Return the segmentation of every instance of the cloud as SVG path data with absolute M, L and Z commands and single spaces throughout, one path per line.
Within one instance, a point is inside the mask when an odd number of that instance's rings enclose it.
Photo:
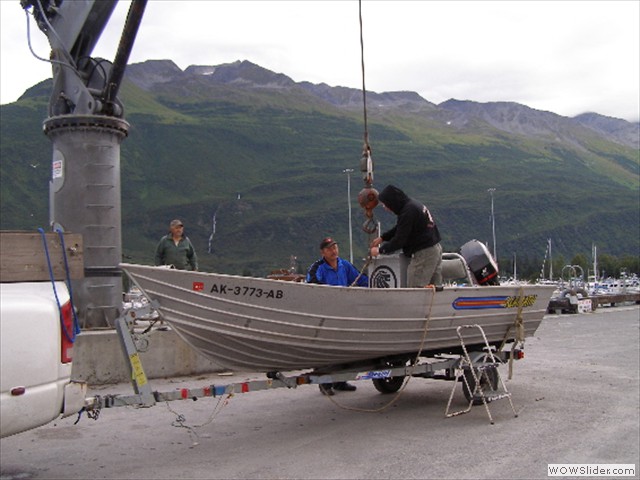
M 434 104 L 452 98 L 480 101 L 513 101 L 571 117 L 586 110 L 635 121 L 640 117 L 640 2 L 634 1 L 434 1 L 362 1 L 366 88 L 376 91 L 414 90 Z M 170 59 L 183 69 L 193 64 L 212 65 L 246 59 L 299 81 L 360 88 L 362 83 L 358 1 L 160 1 L 150 0 L 129 61 L 138 62 L 150 59 Z M 27 48 L 24 15 L 16 2 L 0 1 L 2 64 L 2 104 L 13 100 L 34 83 L 50 76 L 50 68 L 32 57 Z M 113 60 L 128 7 L 127 1 L 121 1 L 94 54 Z M 41 56 L 49 53 L 44 35 L 37 29 L 32 32 L 34 47 Z

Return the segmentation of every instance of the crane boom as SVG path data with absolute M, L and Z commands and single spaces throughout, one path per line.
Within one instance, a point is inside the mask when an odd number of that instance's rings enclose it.
M 117 4 L 117 0 L 21 0 L 22 8 L 30 10 L 40 30 L 47 36 L 51 49 L 50 59 L 52 66 L 53 84 L 49 105 L 48 117 L 44 122 L 44 132 L 53 143 L 52 174 L 49 185 L 50 225 L 56 230 L 83 234 L 84 250 L 84 279 L 72 281 L 80 323 L 86 327 L 112 326 L 122 309 L 122 273 L 119 267 L 122 258 L 121 211 L 120 144 L 127 137 L 129 125 L 124 119 L 124 109 L 117 96 L 147 0 L 132 0 L 114 62 L 90 57 Z
M 133 0 L 114 63 L 92 58 L 91 54 L 110 18 L 119 0 L 21 0 L 21 4 L 24 9 L 32 8 L 34 18 L 39 28 L 47 37 L 51 47 L 51 59 L 53 70 L 53 89 L 49 105 L 49 115 L 54 116 L 69 114 L 98 114 L 122 117 L 123 109 L 116 96 L 123 78 L 126 66 L 142 17 L 147 0 Z

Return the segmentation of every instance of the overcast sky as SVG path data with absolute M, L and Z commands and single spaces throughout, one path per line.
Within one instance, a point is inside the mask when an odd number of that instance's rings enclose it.
M 640 116 L 640 1 L 519 1 L 419 1 L 363 0 L 365 78 L 367 91 L 415 91 L 428 101 L 439 103 L 451 98 L 481 102 L 512 101 L 569 117 L 589 111 L 637 122 Z M 246 59 L 272 71 L 285 74 L 294 80 L 357 88 L 362 87 L 358 0 L 326 1 L 189 1 L 149 0 L 129 63 L 153 59 L 171 59 L 183 70 L 190 65 L 215 65 Z M 1 39 L 0 104 L 13 103 L 27 88 L 51 76 L 50 65 L 33 57 L 28 48 L 26 18 L 18 0 L 0 0 Z M 130 2 L 121 0 L 93 55 L 113 60 Z M 38 56 L 48 58 L 49 48 L 46 38 L 32 22 L 32 46 Z

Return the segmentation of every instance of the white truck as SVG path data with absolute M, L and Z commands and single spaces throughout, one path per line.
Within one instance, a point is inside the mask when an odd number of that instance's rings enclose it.
M 6 436 L 45 424 L 60 415 L 76 412 L 85 405 L 81 386 L 71 381 L 72 324 L 73 306 L 67 286 L 77 282 L 78 305 L 103 305 L 91 295 L 92 287 L 109 283 L 113 288 L 109 300 L 110 307 L 122 300 L 117 287 L 121 287 L 118 266 L 121 259 L 121 234 L 119 146 L 129 127 L 123 119 L 124 110 L 117 96 L 147 0 L 133 0 L 114 62 L 92 61 L 90 55 L 117 4 L 117 0 L 87 0 L 72 2 L 53 0 L 20 0 L 20 6 L 32 14 L 37 25 L 49 37 L 54 78 L 46 133 L 52 140 L 54 147 L 50 188 L 50 224 L 85 233 L 89 227 L 108 228 L 109 234 L 88 236 L 84 262 L 82 256 L 82 238 L 67 241 L 67 232 L 58 242 L 56 233 L 43 234 L 44 242 L 37 233 L 1 232 L 1 317 L 0 436 Z M 84 280 L 85 262 L 90 275 Z M 72 245 L 68 252 L 60 244 Z M 49 255 L 45 251 L 43 245 L 49 245 Z
M 86 384 L 71 381 L 73 348 L 77 332 L 71 296 L 64 278 L 78 277 L 82 268 L 82 244 L 80 235 L 47 233 L 0 232 L 0 437 L 5 437 L 47 424 L 59 417 L 77 413 L 83 408 L 86 395 Z M 65 244 L 70 245 L 69 254 L 62 249 Z

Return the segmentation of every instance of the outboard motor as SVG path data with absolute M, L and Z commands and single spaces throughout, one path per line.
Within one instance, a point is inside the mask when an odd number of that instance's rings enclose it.
M 498 274 L 498 267 L 496 262 L 493 258 L 487 247 L 479 241 L 474 239 L 464 244 L 460 249 L 460 255 L 462 255 L 471 271 L 480 285 L 499 285 Z

